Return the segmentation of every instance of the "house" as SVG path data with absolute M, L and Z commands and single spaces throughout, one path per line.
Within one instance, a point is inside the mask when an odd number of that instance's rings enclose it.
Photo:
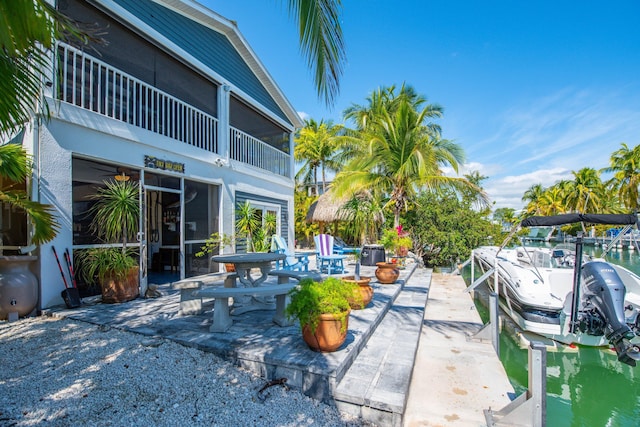
M 107 179 L 139 180 L 142 189 L 139 240 L 141 294 L 145 291 L 151 274 L 173 274 L 174 280 L 216 270 L 217 266 L 195 255 L 211 232 L 233 234 L 236 205 L 248 201 L 264 215 L 276 214 L 277 232 L 290 242 L 294 240 L 293 219 L 293 139 L 295 130 L 304 124 L 241 34 L 235 23 L 190 0 L 58 0 L 57 7 L 68 16 L 97 32 L 102 40 L 85 45 L 60 41 L 54 54 L 52 75 L 45 94 L 52 119 L 33 123 L 23 135 L 23 146 L 34 155 L 33 193 L 38 201 L 54 205 L 61 230 L 54 241 L 39 248 L 37 273 L 40 283 L 40 309 L 61 304 L 62 282 L 51 246 L 61 253 L 68 247 L 72 252 L 102 244 L 91 231 L 90 197 Z

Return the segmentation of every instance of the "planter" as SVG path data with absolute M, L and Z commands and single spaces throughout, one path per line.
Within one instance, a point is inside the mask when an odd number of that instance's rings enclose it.
M 0 319 L 4 320 L 8 319 L 9 313 L 16 313 L 21 317 L 29 315 L 36 307 L 38 300 L 38 282 L 36 277 L 29 269 L 29 264 L 38 259 L 34 256 L 0 256 Z
M 139 271 L 138 267 L 135 267 L 130 269 L 125 279 L 123 280 L 117 280 L 113 278 L 107 279 L 102 285 L 102 303 L 120 303 L 132 300 L 139 296 Z
M 395 264 L 400 269 L 404 269 L 406 266 L 406 260 L 407 258 L 403 256 L 393 256 L 395 257 L 391 257 L 390 262 L 391 263 Z
M 354 276 L 346 276 L 341 278 L 345 282 L 350 282 L 355 283 L 359 286 L 359 290 L 362 300 L 362 307 L 354 301 L 348 301 L 352 309 L 362 309 L 366 307 L 371 301 L 373 297 L 373 289 L 370 285 L 371 277 L 361 277 L 360 279 L 356 280 Z
M 398 278 L 400 273 L 398 268 L 396 264 L 383 262 L 380 262 L 376 264 L 378 268 L 376 269 L 375 274 L 379 282 L 383 284 L 390 284 L 394 283 Z
M 332 352 L 338 349 L 344 342 L 346 338 L 348 327 L 348 313 L 344 319 L 344 326 L 342 320 L 338 319 L 332 314 L 321 314 L 315 333 L 311 332 L 311 328 L 307 325 L 302 326 L 302 331 L 303 339 L 308 346 L 314 351 L 325 352 Z
M 225 271 L 228 272 L 235 272 L 236 270 L 235 268 L 235 264 L 231 263 L 225 263 L 224 265 L 225 267 Z

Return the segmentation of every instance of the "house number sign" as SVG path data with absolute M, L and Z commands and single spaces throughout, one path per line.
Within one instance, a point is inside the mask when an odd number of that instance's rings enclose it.
M 144 162 L 147 167 L 152 168 L 172 171 L 181 173 L 185 173 L 185 164 L 156 158 L 157 157 L 149 156 L 145 155 L 145 159 Z

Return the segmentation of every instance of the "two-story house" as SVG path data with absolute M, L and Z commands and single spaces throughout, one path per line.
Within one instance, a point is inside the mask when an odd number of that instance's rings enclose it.
M 141 294 L 145 291 L 151 272 L 173 273 L 175 277 L 189 277 L 217 268 L 195 255 L 211 232 L 234 234 L 235 208 L 246 201 L 264 213 L 276 214 L 278 234 L 293 242 L 293 131 L 304 124 L 245 40 L 233 22 L 191 0 L 57 0 L 56 5 L 61 12 L 97 32 L 101 40 L 88 45 L 60 42 L 53 56 L 53 71 L 45 93 L 52 119 L 28 126 L 22 143 L 34 156 L 33 190 L 38 201 L 54 205 L 61 230 L 55 240 L 39 249 L 40 308 L 44 308 L 63 303 L 60 294 L 63 286 L 51 247 L 76 250 L 101 244 L 90 229 L 89 198 L 108 179 L 138 180 L 142 188 L 139 239 Z

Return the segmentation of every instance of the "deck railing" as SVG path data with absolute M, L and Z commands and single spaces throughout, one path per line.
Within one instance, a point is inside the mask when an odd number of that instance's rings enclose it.
M 264 169 L 276 174 L 288 177 L 290 176 L 290 156 L 258 139 L 251 136 L 233 127 L 230 127 L 230 158 L 259 168 Z
M 215 117 L 203 112 L 176 98 L 81 51 L 63 43 L 58 43 L 58 49 L 56 95 L 60 100 L 177 140 L 213 153 L 219 153 L 217 137 L 218 121 Z

